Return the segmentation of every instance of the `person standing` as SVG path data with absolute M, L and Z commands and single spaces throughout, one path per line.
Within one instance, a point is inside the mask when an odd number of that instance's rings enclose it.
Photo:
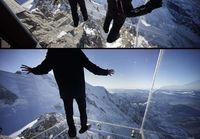
M 74 24 L 74 27 L 77 27 L 79 23 L 79 17 L 77 11 L 77 7 L 79 4 L 80 8 L 80 9 L 82 13 L 84 21 L 87 21 L 88 19 L 88 15 L 85 3 L 85 0 L 68 0 L 71 8 L 72 16 Z
M 21 67 L 23 72 L 24 71 L 37 75 L 47 74 L 50 70 L 53 70 L 55 78 L 59 88 L 60 96 L 63 99 L 67 122 L 69 127 L 68 134 L 71 138 L 76 136 L 76 128 L 74 124 L 73 115 L 73 100 L 76 100 L 79 110 L 80 114 L 80 118 L 81 128 L 78 133 L 83 133 L 89 129 L 91 125 L 87 124 L 86 104 L 86 100 L 85 98 L 86 96 L 85 89 L 84 68 L 97 75 L 103 75 L 105 76 L 114 74 L 114 70 L 112 69 L 103 69 L 99 67 L 92 63 L 80 49 L 70 49 L 64 50 L 59 49 L 57 50 L 53 49 L 49 49 L 47 53 L 46 57 L 43 62 L 39 65 L 33 68 L 23 65 Z
M 108 43 L 111 43 L 117 40 L 120 36 L 119 32 L 124 23 L 126 19 L 126 17 L 132 17 L 141 16 L 149 13 L 156 8 L 158 8 L 162 6 L 162 0 L 151 0 L 144 5 L 140 6 L 136 8 L 133 8 L 132 4 L 132 0 L 107 0 L 108 6 L 106 17 L 104 22 L 103 29 L 105 33 L 109 33 L 108 35 L 107 40 Z M 109 31 L 109 27 L 112 20 L 113 20 L 113 25 L 110 31 L 110 32 Z

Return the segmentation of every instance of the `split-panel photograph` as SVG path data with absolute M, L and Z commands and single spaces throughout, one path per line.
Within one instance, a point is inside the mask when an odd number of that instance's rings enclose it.
M 0 3 L 1 10 L 0 15 L 3 20 L 1 20 L 0 32 L 1 47 L 4 48 L 67 48 L 200 48 L 200 4 L 198 0 L 134 0 L 44 0 L 1 0 Z
M 184 49 L 180 50 L 162 49 L 95 49 L 28 49 L 11 49 L 0 50 L 0 117 L 1 138 L 43 138 L 66 139 L 70 138 L 93 139 L 127 139 L 131 138 L 138 139 L 160 139 L 169 138 L 178 139 L 199 138 L 199 134 L 200 98 L 200 66 L 199 62 L 200 56 L 200 50 Z
M 0 121 L 0 139 L 200 139 L 200 32 L 200 2 L 196 0 L 73 0 L 0 0 Z

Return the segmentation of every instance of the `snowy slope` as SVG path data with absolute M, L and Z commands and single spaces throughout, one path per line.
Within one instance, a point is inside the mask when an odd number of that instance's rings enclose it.
M 36 76 L 32 74 L 27 74 L 19 72 L 15 73 L 11 73 L 3 71 L 0 71 L 0 83 L 1 87 L 0 92 L 4 91 L 3 100 L 0 104 L 0 126 L 3 130 L 2 134 L 9 134 L 15 132 L 12 136 L 15 136 L 21 132 L 25 135 L 29 136 L 33 131 L 35 136 L 39 133 L 58 123 L 62 123 L 59 125 L 52 129 L 49 133 L 56 135 L 67 128 L 66 122 L 62 122 L 65 118 L 62 101 L 59 97 L 59 93 L 54 78 L 50 75 Z M 102 128 L 97 130 L 93 130 L 88 134 L 100 139 L 100 135 L 112 135 L 113 139 L 119 137 L 117 134 L 126 136 L 130 136 L 131 130 L 126 127 L 120 127 L 123 126 L 128 126 L 136 128 L 140 128 L 147 102 L 148 90 L 128 90 L 124 89 L 118 90 L 111 90 L 112 94 L 108 92 L 105 88 L 86 84 L 87 102 L 87 108 L 88 118 L 94 128 Z M 177 90 L 156 90 L 150 103 L 150 107 L 147 115 L 147 119 L 145 125 L 145 134 L 150 139 L 159 138 L 157 139 L 168 138 L 178 138 L 185 139 L 189 137 L 193 137 L 200 138 L 199 121 L 200 113 L 200 92 L 197 90 L 189 90 L 185 91 Z M 74 103 L 74 116 L 79 117 L 79 114 L 76 103 Z M 109 125 L 103 122 L 113 123 L 117 125 Z M 79 118 L 75 118 L 78 125 L 79 125 Z M 66 136 L 66 132 L 63 132 L 62 136 Z M 105 134 L 103 131 L 110 132 Z M 96 126 L 100 123 L 100 127 Z M 4 100 L 9 100 L 9 104 L 8 102 Z M 101 122 L 96 122 L 95 120 L 99 121 Z
M 147 130 L 145 133 L 149 139 L 152 138 L 152 139 L 157 138 L 162 139 L 166 138 L 179 139 L 187 139 L 190 137 L 195 139 L 200 137 L 200 118 L 199 120 L 200 112 L 199 108 L 200 104 L 200 90 L 196 91 L 192 90 L 185 91 L 177 90 L 156 90 L 154 93 L 152 98 L 150 102 L 150 106 L 148 112 L 147 117 L 144 128 Z M 131 113 L 135 113 L 134 119 L 137 119 L 138 124 L 141 125 L 141 120 L 142 116 L 136 117 L 144 114 L 145 107 L 146 103 L 145 104 L 148 94 L 146 91 L 138 90 L 123 90 L 113 90 L 113 95 L 119 99 L 115 99 L 119 105 L 119 108 L 123 109 L 128 116 Z M 154 137 L 150 137 L 150 133 L 154 135 Z
M 158 91 L 155 91 L 148 110 L 147 119 L 145 123 L 145 130 L 144 134 L 147 139 L 162 139 L 166 138 L 177 139 L 200 138 L 200 129 L 199 125 L 200 121 L 199 119 L 200 113 L 199 104 L 200 106 L 199 96 L 199 91 L 195 92 L 191 90 L 186 93 L 182 91 L 156 90 Z M 142 90 L 133 90 L 129 89 L 111 90 L 114 92 L 111 97 L 105 97 L 104 90 L 103 88 L 94 89 L 102 95 L 92 94 L 93 97 L 105 98 L 103 99 L 106 100 L 104 105 L 108 103 L 106 98 L 111 98 L 110 102 L 112 102 L 117 105 L 118 108 L 129 117 L 133 118 L 134 122 L 141 126 L 141 121 L 143 117 L 144 112 L 148 95 L 148 91 Z M 121 127 L 114 126 L 105 126 L 107 124 L 96 121 L 88 121 L 92 124 L 92 128 L 87 134 L 79 135 L 78 136 L 83 139 L 88 139 L 93 138 L 97 139 L 104 138 L 113 138 L 111 139 L 120 138 L 130 138 L 131 131 Z M 67 127 L 66 122 L 62 122 L 62 120 L 59 120 L 53 124 L 49 120 L 48 122 L 51 126 L 57 124 L 37 137 L 37 138 L 52 137 L 63 139 L 67 139 L 66 129 Z M 39 121 L 33 125 L 34 128 L 28 129 L 21 134 L 24 136 L 30 135 L 30 131 L 34 135 L 36 131 L 35 128 L 39 126 L 42 131 L 48 127 L 42 128 L 44 126 Z M 52 114 L 48 114 L 42 115 L 40 119 L 49 119 L 44 117 L 49 117 L 48 115 L 55 117 L 60 114 L 50 113 Z M 80 128 L 79 123 L 79 119 L 76 118 L 77 128 L 78 129 Z M 88 105 L 92 104 L 94 107 L 95 103 L 90 100 L 89 101 Z M 99 114 L 96 110 L 89 106 L 92 111 Z M 124 125 L 124 123 L 120 123 L 118 122 L 120 126 Z M 113 120 L 116 118 L 113 114 L 112 116 Z M 92 96 L 88 94 L 89 98 Z M 89 87 L 92 90 L 88 91 L 95 91 Z M 99 127 L 97 126 L 99 123 Z M 124 132 L 121 131 L 124 130 Z M 56 118 L 51 118 L 52 119 Z
M 166 47 L 199 47 L 200 41 L 200 18 L 198 13 L 200 12 L 199 3 L 198 1 L 194 0 L 190 1 L 186 0 L 166 0 L 168 1 L 164 1 L 164 3 L 163 8 L 153 11 L 152 14 L 145 16 L 146 21 L 152 26 L 150 27 L 146 27 L 143 25 L 141 25 L 141 32 L 145 32 L 144 33 L 145 36 L 154 39 L 151 41 L 154 41 L 161 46 Z M 155 33 L 142 31 L 144 29 L 142 28 L 152 31 L 156 32 Z M 153 35 L 157 35 L 154 38 Z
M 3 129 L 3 133 L 5 134 L 9 134 L 22 127 L 27 123 L 32 121 L 45 112 L 54 111 L 60 112 L 60 109 L 56 109 L 55 106 L 56 105 L 62 104 L 61 100 L 60 100 L 57 87 L 54 80 L 50 77 L 46 75 L 42 76 L 35 76 L 31 74 L 30 75 L 22 74 L 16 74 L 0 71 L 0 84 L 5 88 L 9 90 L 17 96 L 18 98 L 15 102 L 15 103 L 10 105 L 1 103 L 0 112 L 0 125 Z
M 48 112 L 58 112 L 64 114 L 63 103 L 61 99 L 59 98 L 59 94 L 57 86 L 55 81 L 52 75 L 48 75 L 36 76 L 32 74 L 27 74 L 19 72 L 15 73 L 11 73 L 3 71 L 0 71 L 0 84 L 5 88 L 13 92 L 18 97 L 14 103 L 9 105 L 1 103 L 0 112 L 1 117 L 0 120 L 0 125 L 3 129 L 3 134 L 9 134 L 14 132 L 20 129 L 28 123 L 36 119 L 41 115 Z M 87 97 L 86 99 L 87 103 L 87 107 L 88 119 L 120 124 L 129 126 L 138 127 L 136 123 L 128 116 L 124 113 L 118 107 L 111 99 L 111 95 L 105 88 L 101 87 L 97 87 L 86 84 L 86 91 Z M 74 105 L 74 115 L 79 116 L 78 108 L 75 102 Z M 110 126 L 106 126 L 105 129 L 107 132 L 112 130 Z M 120 129 L 116 129 L 116 131 Z

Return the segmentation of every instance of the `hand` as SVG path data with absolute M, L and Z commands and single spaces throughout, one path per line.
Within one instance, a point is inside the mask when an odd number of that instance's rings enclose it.
M 114 70 L 113 69 L 109 69 L 111 70 L 108 70 L 108 75 L 112 76 L 114 74 Z
M 23 70 L 21 71 L 26 71 L 27 73 L 28 74 L 32 72 L 32 68 L 25 65 L 22 65 L 20 68 Z

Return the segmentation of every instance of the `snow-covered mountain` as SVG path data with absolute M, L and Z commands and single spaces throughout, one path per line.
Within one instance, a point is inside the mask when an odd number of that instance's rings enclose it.
M 1 96 L 0 103 L 0 126 L 3 130 L 2 134 L 7 135 L 15 132 L 12 137 L 19 135 L 27 138 L 39 135 L 37 138 L 50 138 L 57 136 L 56 138 L 66 138 L 66 130 L 67 126 L 62 101 L 59 97 L 58 89 L 55 81 L 52 75 L 46 75 L 38 76 L 31 74 L 26 74 L 21 72 L 11 73 L 3 71 L 0 71 L 0 76 Z M 86 83 L 87 105 L 87 112 L 89 121 L 92 125 L 92 129 L 87 134 L 79 135 L 85 139 L 93 138 L 98 139 L 107 137 L 115 139 L 118 138 L 130 138 L 132 128 L 137 128 L 139 131 L 143 118 L 146 107 L 148 95 L 148 90 L 143 90 L 119 89 L 121 90 L 113 89 L 111 94 L 103 87 L 93 86 Z M 200 90 L 189 90 L 185 91 L 177 90 L 156 90 L 153 94 L 148 111 L 144 128 L 146 138 L 153 139 L 157 138 L 160 139 L 168 138 L 179 139 L 185 139 L 190 137 L 199 138 L 200 136 L 200 94 Z M 74 109 L 75 121 L 78 129 L 80 124 L 78 108 L 75 102 Z M 46 133 L 38 134 L 44 131 Z
M 36 37 L 41 43 L 42 47 L 87 47 L 91 48 L 120 47 L 124 48 L 135 47 L 146 47 L 150 48 L 154 47 L 169 48 L 186 47 L 188 48 L 199 47 L 200 41 L 200 12 L 199 1 L 195 0 L 163 0 L 163 7 L 155 10 L 152 13 L 145 16 L 134 18 L 127 18 L 125 25 L 122 28 L 120 32 L 121 36 L 116 42 L 110 44 L 106 42 L 106 37 L 107 35 L 103 32 L 102 28 L 104 20 L 106 14 L 107 4 L 107 0 L 85 0 L 89 15 L 90 20 L 84 23 L 81 18 L 81 23 L 78 28 L 74 29 L 72 25 L 72 21 L 70 8 L 67 0 L 60 0 L 60 2 L 53 6 L 53 0 L 45 0 L 47 1 L 39 0 L 24 0 L 22 5 L 28 9 L 28 11 L 18 14 L 18 16 L 21 20 L 29 29 Z M 144 0 L 133 0 L 132 2 L 134 7 L 144 4 Z M 17 0 L 21 3 L 23 1 Z
M 62 105 L 62 102 L 59 97 L 58 92 L 57 86 L 53 78 L 49 76 L 41 76 L 27 75 L 20 72 L 15 73 L 11 73 L 2 71 L 0 71 L 0 82 L 1 88 L 8 90 L 14 94 L 11 96 L 15 96 L 12 103 L 6 103 L 6 101 L 2 101 L 5 103 L 0 103 L 0 125 L 3 129 L 3 133 L 5 134 L 9 134 L 15 131 L 25 125 L 25 124 L 30 122 L 37 118 L 40 115 L 46 112 L 50 112 L 53 111 L 57 112 L 61 112 L 61 110 L 56 108 L 56 105 Z M 8 91 L 4 93 L 8 93 Z M 1 94 L 3 93 L 2 91 Z
M 165 89 L 172 90 L 200 90 L 200 80 L 196 80 L 198 81 L 194 81 L 183 85 L 177 85 L 165 86 L 160 89 L 164 89 L 167 90 Z
M 156 90 L 153 94 L 152 98 L 150 101 L 150 105 L 144 126 L 146 137 L 147 138 L 152 138 L 152 139 L 156 138 L 165 139 L 165 138 L 182 139 L 194 138 L 196 139 L 200 137 L 200 108 L 199 110 L 200 102 L 200 90 L 189 90 L 185 91 L 167 90 Z M 139 125 L 141 125 L 141 122 L 145 108 L 148 95 L 147 91 L 135 90 L 124 90 L 113 90 L 113 95 L 119 99 L 115 99 L 116 103 L 119 107 L 121 109 L 131 117 L 136 120 Z M 132 111 L 136 117 L 130 116 Z
M 2 87 L 1 92 L 5 94 L 3 100 L 9 100 L 12 92 L 12 96 L 16 96 L 12 103 L 7 103 L 7 101 L 2 101 L 0 109 L 0 125 L 3 129 L 3 134 L 10 134 L 26 125 L 28 123 L 36 119 L 41 115 L 45 113 L 52 112 L 60 113 L 64 114 L 63 103 L 61 99 L 59 98 L 59 94 L 57 86 L 55 81 L 52 75 L 48 75 L 36 76 L 32 74 L 26 74 L 21 72 L 11 73 L 3 71 L 0 71 L 0 83 Z M 86 84 L 86 88 L 87 98 L 86 97 L 87 105 L 87 110 L 88 118 L 94 120 L 102 121 L 111 123 L 115 123 L 134 127 L 138 127 L 137 123 L 136 123 L 120 109 L 119 109 L 117 105 L 112 101 L 114 98 L 111 99 L 111 95 L 105 88 L 101 87 L 97 87 Z M 74 116 L 79 116 L 78 108 L 77 105 L 74 105 Z M 115 130 L 105 126 L 105 130 L 108 131 Z M 9 90 L 11 91 L 4 91 Z
M 153 26 L 149 28 L 152 31 L 156 31 L 156 33 L 160 33 L 162 35 L 156 35 L 155 39 L 157 43 L 161 46 L 166 47 L 182 47 L 180 48 L 187 47 L 191 48 L 195 47 L 199 47 L 200 41 L 199 36 L 200 38 L 200 17 L 198 13 L 200 12 L 199 1 L 195 0 L 165 0 L 163 4 L 163 8 L 159 10 L 155 10 L 152 14 L 147 15 L 146 18 L 147 22 Z M 151 34 L 149 33 L 147 32 L 147 34 Z

